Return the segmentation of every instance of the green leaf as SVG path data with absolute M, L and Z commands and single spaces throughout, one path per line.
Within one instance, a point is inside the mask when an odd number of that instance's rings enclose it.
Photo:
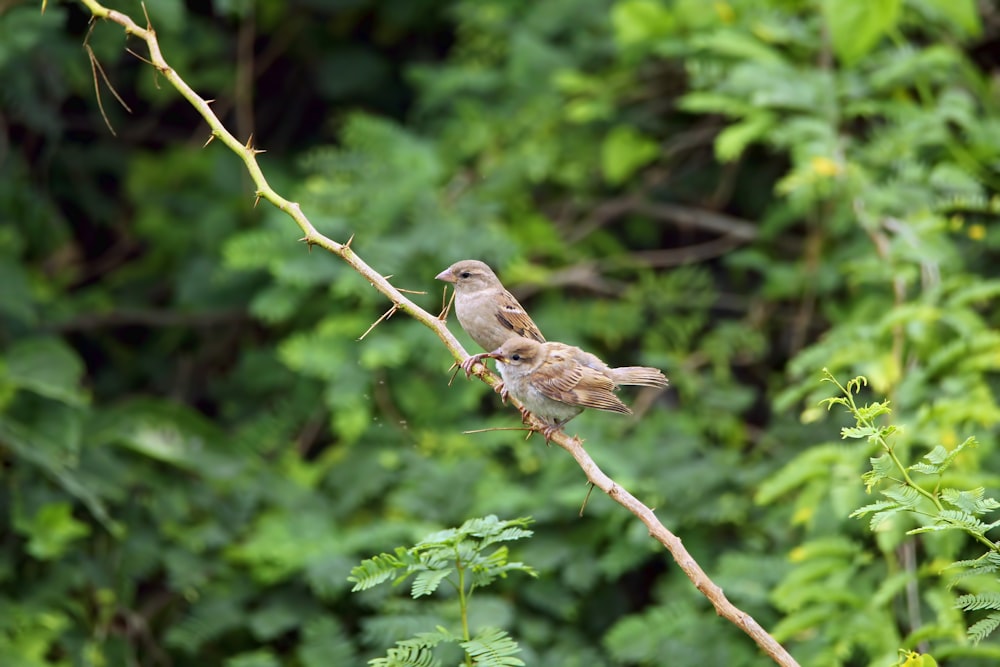
M 231 596 L 207 596 L 192 605 L 185 616 L 171 625 L 166 631 L 165 642 L 167 646 L 178 648 L 188 653 L 194 653 L 202 646 L 230 630 L 241 626 L 245 620 L 245 611 L 239 598 Z
M 878 428 L 867 426 L 862 426 L 858 427 L 845 427 L 841 429 L 841 434 L 842 438 L 847 439 L 849 438 L 854 439 L 869 438 L 879 432 Z
M 443 580 L 455 572 L 453 568 L 446 568 L 441 570 L 431 571 L 425 571 L 418 573 L 413 582 L 411 589 L 411 595 L 415 598 L 432 594 L 438 587 Z
M 978 37 L 982 32 L 982 24 L 978 8 L 975 0 L 922 0 L 927 4 L 932 6 L 954 24 L 965 32 L 967 36 Z
M 998 508 L 1000 504 L 994 498 L 985 496 L 985 490 L 982 486 L 967 491 L 950 488 L 945 488 L 940 491 L 942 500 L 958 509 L 974 515 L 983 514 Z
M 30 554 L 40 560 L 53 560 L 63 555 L 75 541 L 90 534 L 90 526 L 75 519 L 72 515 L 72 508 L 70 503 L 59 503 L 44 504 L 30 520 L 19 518 L 14 522 L 18 531 L 29 538 L 27 549 Z
M 6 370 L 7 380 L 15 385 L 46 397 L 72 405 L 83 405 L 89 399 L 80 386 L 85 367 L 76 352 L 60 339 L 54 338 L 35 338 L 16 342 L 6 352 Z
M 513 656 L 522 649 L 508 635 L 505 631 L 494 628 L 483 628 L 469 641 L 461 644 L 479 667 L 520 667 L 526 664 L 523 661 Z
M 994 612 L 969 627 L 968 632 L 968 636 L 974 643 L 978 643 L 982 641 L 992 634 L 1000 624 L 1000 613 Z
M 715 142 L 715 152 L 718 159 L 723 162 L 728 162 L 734 160 L 740 156 L 748 145 L 766 135 L 772 128 L 777 120 L 773 114 L 762 112 L 752 114 L 743 120 L 729 126 L 718 135 Z
M 352 592 L 366 590 L 375 586 L 396 576 L 400 569 L 404 568 L 407 560 L 407 549 L 403 547 L 396 547 L 395 555 L 385 553 L 366 559 L 352 569 L 348 581 L 355 583 Z
M 658 143 L 654 140 L 643 135 L 631 126 L 619 125 L 610 131 L 604 140 L 601 151 L 602 167 L 605 177 L 609 183 L 617 185 L 626 181 L 640 168 L 654 160 L 661 152 Z
M 823 16 L 829 28 L 835 52 L 846 66 L 853 65 L 870 52 L 885 35 L 896 28 L 901 12 L 902 0 L 866 0 L 862 2 L 855 0 L 823 0 Z
M 303 638 L 295 652 L 304 667 L 329 667 L 335 665 L 349 665 L 358 664 L 355 650 L 347 634 L 339 623 L 333 618 L 329 616 L 320 616 L 309 620 L 302 632 Z
M 36 312 L 30 289 L 29 277 L 23 267 L 7 258 L 0 256 L 0 285 L 4 285 L 0 292 L 0 313 L 8 316 L 25 324 L 34 324 L 37 318 Z
M 370 667 L 438 667 L 442 664 L 434 655 L 432 649 L 440 643 L 454 641 L 453 636 L 439 628 L 437 632 L 430 632 L 418 633 L 414 638 L 398 641 L 396 646 L 390 649 L 385 658 L 379 658 L 369 661 Z
M 112 443 L 146 457 L 207 476 L 226 477 L 233 474 L 242 463 L 216 448 L 225 440 L 215 426 L 200 414 L 186 406 L 163 400 L 147 399 L 128 402 L 106 411 L 96 423 L 95 438 Z
M 230 546 L 225 554 L 234 561 L 247 566 L 256 580 L 264 584 L 271 584 L 282 580 L 306 568 L 312 560 L 340 553 L 344 547 L 342 537 L 336 525 L 329 520 L 326 505 L 317 503 L 308 507 L 276 508 L 259 514 L 251 530 L 241 543 Z
M 29 426 L 4 418 L 0 413 L 0 441 L 12 449 L 18 457 L 42 470 L 67 493 L 81 501 L 98 521 L 113 534 L 121 534 L 122 526 L 113 521 L 103 500 L 88 484 L 84 483 L 71 466 L 63 452 L 76 446 L 72 442 L 68 442 L 38 425 Z
M 959 596 L 955 601 L 955 607 L 968 611 L 972 611 L 988 609 L 989 610 L 1000 610 L 1000 592 L 988 592 L 988 593 L 965 595 Z
M 624 48 L 654 42 L 674 33 L 677 27 L 677 22 L 669 8 L 656 0 L 625 0 L 614 4 L 611 11 L 611 20 L 616 41 Z

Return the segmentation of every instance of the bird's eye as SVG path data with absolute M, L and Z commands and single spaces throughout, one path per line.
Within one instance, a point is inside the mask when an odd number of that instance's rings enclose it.
M 471 276 L 471 273 L 467 271 L 463 271 L 465 272 L 460 273 L 460 277 L 463 278 L 467 279 L 468 278 Z
M 521 356 L 520 355 L 515 353 L 516 354 L 511 355 L 511 360 L 515 361 L 519 361 L 521 358 Z

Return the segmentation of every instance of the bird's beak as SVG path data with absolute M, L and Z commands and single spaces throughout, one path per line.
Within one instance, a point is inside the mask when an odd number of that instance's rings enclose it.
M 451 283 L 455 283 L 456 279 L 450 269 L 446 269 L 438 274 L 435 279 Z
M 502 348 L 498 348 L 491 352 L 486 353 L 482 354 L 482 358 L 489 358 L 497 360 L 503 363 L 507 363 L 510 361 L 501 353 Z

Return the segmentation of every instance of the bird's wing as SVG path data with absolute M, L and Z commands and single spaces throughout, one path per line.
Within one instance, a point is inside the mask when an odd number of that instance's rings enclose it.
M 541 342 L 546 342 L 537 326 L 516 299 L 516 298 L 505 290 L 500 294 L 496 317 L 499 323 L 505 328 L 511 330 L 514 334 Z
M 568 362 L 544 365 L 532 374 L 531 382 L 539 392 L 549 398 L 571 405 L 626 414 L 632 414 L 631 410 L 614 395 L 615 384 L 607 377 L 601 373 L 583 365 Z

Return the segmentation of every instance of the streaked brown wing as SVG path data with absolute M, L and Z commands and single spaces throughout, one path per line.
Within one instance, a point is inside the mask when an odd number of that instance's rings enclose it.
M 513 296 L 508 292 L 504 291 L 501 295 L 500 302 L 496 315 L 498 321 L 502 326 L 523 337 L 533 339 L 539 342 L 546 342 L 538 328 Z
M 633 413 L 614 393 L 615 385 L 609 378 L 595 370 L 566 360 L 566 363 L 546 364 L 532 375 L 532 383 L 538 391 L 549 398 L 571 405 L 626 414 Z

